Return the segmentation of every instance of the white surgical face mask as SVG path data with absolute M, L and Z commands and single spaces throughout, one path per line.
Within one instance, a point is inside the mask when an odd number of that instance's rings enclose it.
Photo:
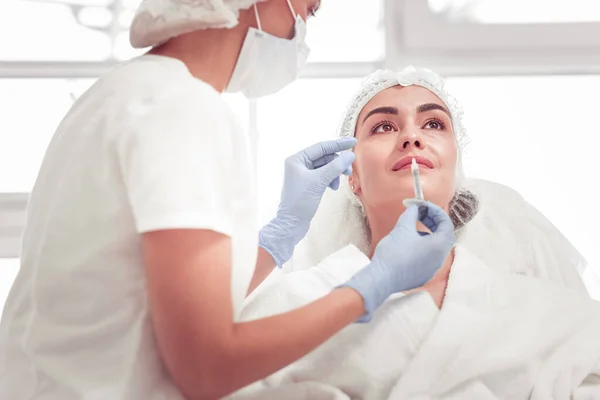
M 295 28 L 295 35 L 293 39 L 280 38 L 262 31 L 256 5 L 254 7 L 259 29 L 249 28 L 226 92 L 242 92 L 247 98 L 255 98 L 275 93 L 295 80 L 305 65 L 310 50 L 305 43 L 306 31 L 306 23 L 300 16 L 296 15 L 289 1 L 288 4 L 292 13 L 296 17 Z

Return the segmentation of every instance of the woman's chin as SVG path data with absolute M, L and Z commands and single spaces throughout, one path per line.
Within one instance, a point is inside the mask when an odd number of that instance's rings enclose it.
M 455 191 L 454 188 L 454 181 L 449 186 L 447 182 L 436 179 L 435 181 L 429 181 L 423 180 L 422 184 L 424 199 L 433 203 L 437 205 L 442 208 L 446 209 L 454 196 Z
M 428 194 L 424 192 L 424 200 L 428 201 L 438 206 L 448 212 L 450 202 L 453 196 L 454 195 L 450 196 L 442 194 L 435 194 L 432 196 L 428 196 Z

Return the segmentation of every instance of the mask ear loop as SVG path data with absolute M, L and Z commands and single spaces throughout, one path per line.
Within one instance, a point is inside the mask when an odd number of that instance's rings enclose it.
M 294 17 L 294 19 L 298 17 L 298 15 L 295 11 L 291 3 L 291 0 L 287 0 L 287 2 L 293 17 Z
M 256 22 L 257 20 L 257 25 L 258 29 L 262 32 L 262 26 L 260 20 L 260 18 L 258 12 L 256 3 L 253 4 L 253 5 L 255 16 Z M 289 4 L 289 0 L 288 0 L 288 4 Z

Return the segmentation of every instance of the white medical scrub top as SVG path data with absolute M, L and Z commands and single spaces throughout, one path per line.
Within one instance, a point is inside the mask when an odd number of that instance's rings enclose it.
M 252 146 L 232 112 L 212 87 L 191 76 L 184 64 L 177 60 L 158 56 L 142 56 L 116 69 L 103 77 L 78 100 L 60 125 L 49 146 L 30 200 L 20 270 L 5 306 L 0 327 L 0 400 L 40 399 L 49 400 L 167 400 L 183 398 L 171 382 L 159 357 L 149 313 L 140 245 L 142 232 L 179 228 L 209 229 L 230 236 L 232 240 L 232 298 L 237 317 L 254 271 L 257 250 L 256 193 Z

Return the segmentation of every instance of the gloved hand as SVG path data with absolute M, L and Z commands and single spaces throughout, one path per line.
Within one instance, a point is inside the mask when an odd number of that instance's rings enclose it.
M 275 262 L 280 267 L 291 258 L 294 249 L 297 244 L 306 234 L 323 195 L 328 186 L 336 191 L 339 187 L 341 174 L 350 175 L 351 167 L 355 157 L 353 152 L 336 153 L 351 149 L 357 143 L 355 138 L 344 138 L 316 144 L 288 158 L 285 163 L 284 184 L 280 203 L 276 217 L 259 232 L 259 245 L 272 255 Z
M 357 322 L 366 322 L 370 321 L 372 314 L 387 298 L 393 294 L 420 287 L 429 281 L 441 267 L 455 243 L 454 227 L 448 215 L 439 207 L 429 202 L 412 200 L 412 203 L 400 217 L 393 230 L 378 243 L 370 264 L 356 274 L 346 283 L 342 286 L 353 288 L 360 293 L 364 300 L 366 314 Z M 420 221 L 431 230 L 432 234 L 420 234 L 416 228 L 417 221 Z

